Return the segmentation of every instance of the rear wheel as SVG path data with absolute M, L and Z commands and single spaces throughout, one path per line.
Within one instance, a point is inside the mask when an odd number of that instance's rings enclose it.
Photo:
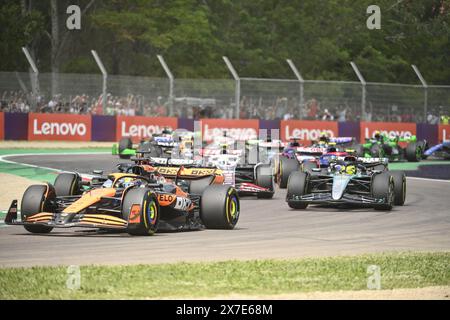
M 122 218 L 128 222 L 127 231 L 130 235 L 145 236 L 152 235 L 156 232 L 158 225 L 160 210 L 155 194 L 150 189 L 142 188 L 134 188 L 125 193 L 122 203 Z
M 122 159 L 129 159 L 130 157 L 130 155 L 126 155 L 122 154 L 125 149 L 132 149 L 133 143 L 132 145 L 132 140 L 129 138 L 122 138 L 119 142 L 118 150 L 119 154 L 119 157 Z
M 205 189 L 201 198 L 200 211 L 200 218 L 207 229 L 233 229 L 238 222 L 240 211 L 240 202 L 236 191 L 233 187 L 225 185 L 211 185 Z
M 299 171 L 300 167 L 300 165 L 297 160 L 298 159 L 291 159 L 282 157 L 281 159 L 280 157 L 279 170 L 279 187 L 284 190 L 287 186 L 289 177 L 292 172 Z
M 421 160 L 423 156 L 422 153 L 422 148 L 416 142 L 412 142 L 407 145 L 405 152 L 406 159 L 410 162 L 417 162 Z
M 378 204 L 374 205 L 375 210 L 391 210 L 394 204 L 395 193 L 394 192 L 394 180 L 389 172 L 385 172 L 378 174 L 374 175 L 372 179 L 372 196 L 377 199 L 383 198 L 386 202 L 382 204 Z
M 296 200 L 290 200 L 294 196 L 302 196 L 306 194 L 308 189 L 309 178 L 309 174 L 304 172 L 293 172 L 289 177 L 287 189 L 287 196 L 288 206 L 294 209 L 306 209 L 309 203 Z
M 55 191 L 52 185 L 33 185 L 27 188 L 22 198 L 21 207 L 21 219 L 23 223 L 28 217 L 41 212 L 53 212 L 52 207 L 51 200 L 55 199 Z M 28 231 L 32 233 L 49 233 L 53 228 L 48 226 L 40 225 L 24 225 L 24 228 Z
M 404 172 L 400 171 L 392 171 L 391 174 L 393 178 L 394 182 L 394 191 L 395 197 L 394 204 L 396 205 L 403 206 L 405 202 L 406 196 L 406 176 Z
M 56 192 L 56 196 L 68 196 L 77 195 L 81 193 L 81 178 L 78 174 L 74 173 L 60 173 L 55 180 L 54 187 Z
M 274 192 L 274 185 L 273 170 L 271 166 L 272 165 L 259 165 L 256 169 L 256 176 L 255 181 L 258 186 L 269 189 L 271 191 L 265 192 L 258 192 L 257 194 L 257 198 L 269 199 L 273 198 Z

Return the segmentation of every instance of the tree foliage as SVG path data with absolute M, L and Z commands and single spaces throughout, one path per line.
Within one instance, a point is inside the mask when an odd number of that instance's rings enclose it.
M 62 49 L 60 71 L 65 72 L 99 72 L 90 54 L 91 49 L 98 50 L 110 73 L 153 76 L 165 76 L 155 54 L 162 54 L 177 78 L 230 78 L 221 56 L 228 56 L 241 76 L 253 77 L 292 78 L 292 74 L 285 60 L 289 58 L 295 62 L 305 79 L 357 80 L 348 62 L 355 61 L 368 81 L 418 83 L 410 65 L 416 64 L 430 83 L 450 84 L 450 0 L 377 0 L 381 10 L 381 30 L 369 30 L 366 26 L 367 15 L 366 10 L 372 1 L 331 0 L 327 1 L 306 0 L 111 0 L 96 0 L 93 6 L 82 16 L 82 31 L 70 31 L 69 39 Z M 41 72 L 51 68 L 51 42 L 44 36 L 51 30 L 50 1 L 22 0 L 31 10 L 23 11 L 18 1 L 4 0 L 0 12 L 1 70 L 23 70 L 28 68 L 20 50 L 21 46 L 33 46 Z M 63 29 L 67 16 L 64 9 L 70 4 L 86 5 L 87 0 L 72 1 L 58 0 L 60 20 Z

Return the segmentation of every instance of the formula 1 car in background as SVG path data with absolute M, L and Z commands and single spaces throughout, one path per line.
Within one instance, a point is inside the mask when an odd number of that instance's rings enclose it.
M 275 191 L 274 170 L 270 164 L 259 163 L 255 164 L 243 163 L 241 156 L 233 154 L 221 154 L 219 155 L 207 156 L 204 163 L 208 166 L 216 167 L 222 170 L 225 177 L 225 183 L 231 184 L 237 189 L 239 196 L 256 195 L 258 199 L 269 199 L 273 197 Z
M 429 157 L 447 160 L 450 160 L 450 141 L 446 141 L 446 142 L 441 143 L 431 147 L 430 148 L 426 147 L 426 149 L 424 153 L 423 154 L 423 158 L 426 159 L 431 158 Z
M 4 220 L 7 225 L 23 225 L 26 230 L 32 233 L 48 233 L 54 228 L 68 228 L 72 227 L 95 228 L 103 230 L 123 230 L 132 235 L 150 235 L 159 230 L 190 230 L 203 228 L 224 229 L 233 229 L 239 218 L 240 208 L 239 199 L 236 191 L 232 186 L 219 184 L 207 185 L 198 194 L 192 188 L 191 182 L 199 177 L 195 172 L 178 171 L 175 180 L 166 180 L 161 173 L 164 168 L 140 167 L 140 175 L 129 173 L 114 173 L 107 176 L 95 176 L 87 183 L 83 183 L 78 173 L 63 173 L 57 176 L 54 184 L 32 185 L 24 193 L 21 204 L 21 220 L 17 220 L 17 200 L 13 201 Z
M 321 156 L 328 153 L 340 156 L 346 155 L 355 151 L 350 147 L 355 143 L 355 139 L 350 137 L 343 137 L 329 138 L 324 136 L 317 142 L 313 142 L 312 146 L 301 146 L 295 138 L 283 151 L 279 159 L 276 176 L 279 187 L 283 189 L 287 187 L 289 175 L 293 172 L 298 171 L 303 167 L 308 167 L 312 166 L 315 167 L 315 163 L 311 164 L 310 162 L 317 162 Z
M 237 149 L 230 153 L 224 145 L 221 153 L 204 155 L 202 159 L 195 160 L 189 159 L 172 159 L 151 157 L 144 153 L 138 153 L 136 157 L 130 159 L 138 165 L 150 165 L 158 168 L 159 173 L 163 174 L 166 177 L 175 178 L 179 169 L 187 170 L 187 167 L 194 172 L 202 173 L 208 173 L 209 177 L 198 179 L 191 182 L 191 191 L 193 187 L 198 192 L 210 184 L 215 183 L 234 186 L 239 195 L 255 195 L 259 198 L 272 198 L 275 191 L 273 170 L 270 164 L 256 163 L 258 164 L 246 164 Z M 129 171 L 133 164 L 121 164 L 119 170 L 122 171 Z M 212 175 L 222 177 L 212 179 Z
M 354 146 L 355 151 L 358 156 L 371 158 L 372 157 L 384 158 L 385 157 L 389 159 L 389 161 L 399 161 L 406 160 L 410 162 L 419 162 L 423 157 L 424 152 L 427 147 L 426 141 L 417 141 L 417 139 L 414 135 L 409 138 L 404 138 L 399 136 L 391 138 L 378 132 L 375 132 L 374 138 L 368 138 L 364 144 Z M 406 144 L 406 147 L 402 147 L 401 144 Z
M 194 133 L 186 130 L 180 129 L 173 131 L 166 128 L 159 134 L 155 134 L 149 138 L 143 139 L 136 145 L 134 145 L 131 138 L 127 137 L 121 139 L 117 144 L 113 144 L 112 153 L 113 155 L 117 155 L 122 159 L 128 159 L 132 156 L 135 156 L 137 151 L 142 152 L 146 152 L 155 157 L 171 157 L 172 152 L 174 149 L 178 152 L 183 152 L 186 150 L 191 150 L 193 145 L 193 139 Z
M 377 210 L 391 210 L 394 205 L 403 205 L 406 198 L 406 178 L 404 172 L 391 172 L 387 170 L 388 159 L 371 159 L 359 158 L 352 156 L 347 156 L 343 157 L 337 157 L 329 163 L 328 169 L 324 170 L 320 168 L 313 169 L 309 171 L 299 171 L 291 173 L 288 183 L 286 200 L 290 208 L 299 209 L 306 209 L 309 204 L 330 204 L 334 205 L 347 204 L 366 206 L 371 206 Z

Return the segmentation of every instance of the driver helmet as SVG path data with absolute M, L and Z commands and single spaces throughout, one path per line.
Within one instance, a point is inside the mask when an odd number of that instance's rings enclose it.
M 352 164 L 351 165 L 347 165 L 345 168 L 345 173 L 353 175 L 356 174 L 356 166 Z
M 173 133 L 173 132 L 170 128 L 166 127 L 162 130 L 162 134 L 167 134 L 169 135 Z
M 109 179 L 108 179 L 102 184 L 102 188 L 111 188 L 113 184 L 113 180 Z
M 377 130 L 377 131 L 374 132 L 374 138 L 379 141 L 383 138 L 382 137 L 381 132 Z
M 220 154 L 225 154 L 229 153 L 227 151 L 228 145 L 226 144 L 221 144 L 221 150 Z
M 131 186 L 138 185 L 139 185 L 141 181 L 136 179 L 132 177 L 125 177 L 121 179 L 119 179 L 118 188 L 127 188 Z
M 291 146 L 289 147 L 299 147 L 300 145 L 300 143 L 299 143 L 297 138 L 293 138 L 289 145 Z
M 319 143 L 327 143 L 329 142 L 329 138 L 327 133 L 326 131 L 322 131 L 320 134 L 319 141 Z

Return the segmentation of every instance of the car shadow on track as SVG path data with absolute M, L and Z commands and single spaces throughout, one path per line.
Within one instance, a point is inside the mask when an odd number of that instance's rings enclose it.
M 153 235 L 149 236 L 136 236 L 130 235 L 124 231 L 110 231 L 88 230 L 79 230 L 72 232 L 53 231 L 49 233 L 45 234 L 35 234 L 25 231 L 22 233 L 15 233 L 9 234 L 12 236 L 23 236 L 42 237 L 46 237 L 81 238 L 90 238 L 94 237 L 101 238 L 133 238 L 144 239 L 148 238 L 150 239 L 156 237 L 164 237 L 168 235 L 181 234 L 179 235 L 186 234 L 195 233 L 204 231 L 213 232 L 223 232 L 244 231 L 249 229 L 247 228 L 237 227 L 232 230 L 205 229 L 193 230 L 178 230 L 168 231 L 170 230 L 159 231 Z

